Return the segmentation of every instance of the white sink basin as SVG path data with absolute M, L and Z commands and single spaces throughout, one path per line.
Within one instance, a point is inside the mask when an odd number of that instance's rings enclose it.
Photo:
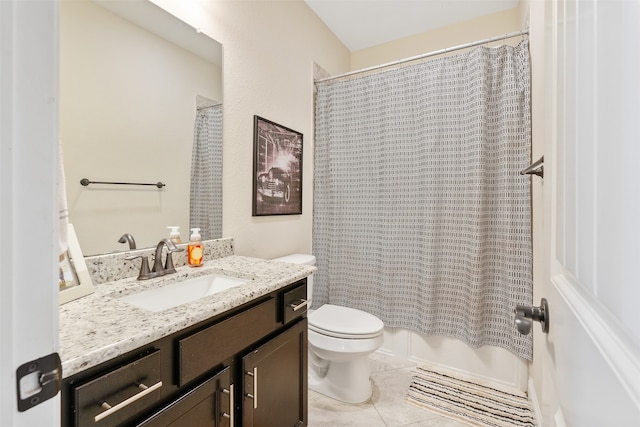
M 167 285 L 120 298 L 120 300 L 136 307 L 155 312 L 161 311 L 194 301 L 240 285 L 246 283 L 245 279 L 234 278 L 215 274 L 211 274 Z

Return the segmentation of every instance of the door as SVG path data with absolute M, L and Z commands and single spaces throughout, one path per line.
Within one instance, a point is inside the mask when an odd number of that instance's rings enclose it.
M 58 252 L 56 225 L 58 216 L 56 193 L 56 169 L 58 153 L 57 3 L 53 0 L 30 1 L 2 0 L 0 4 L 0 162 L 0 343 L 0 426 L 52 426 L 60 424 L 59 393 L 53 398 L 45 400 L 36 377 L 30 375 L 23 385 L 23 400 L 28 406 L 38 403 L 29 409 L 19 410 L 17 392 L 17 371 L 22 365 L 54 353 L 58 346 L 58 292 L 57 288 Z M 34 372 L 36 376 L 42 367 L 41 362 Z
M 179 427 L 183 426 L 214 427 L 234 427 L 234 402 L 233 398 L 234 390 L 230 374 L 231 368 L 227 368 L 213 376 L 186 392 L 177 399 L 144 420 L 134 425 L 138 427 Z
M 294 427 L 307 425 L 307 321 L 305 317 L 292 327 L 251 352 L 242 358 L 243 378 L 242 425 L 246 427 Z
M 542 6 L 532 4 L 532 8 L 544 7 L 546 132 L 533 141 L 545 141 L 545 181 L 534 181 L 534 189 L 542 193 L 540 200 L 544 206 L 544 251 L 544 279 L 536 282 L 537 301 L 546 296 L 550 307 L 550 330 L 548 335 L 538 335 L 534 366 L 542 364 L 538 387 L 543 426 L 616 427 L 637 426 L 640 418 L 640 324 L 637 317 L 640 289 L 637 267 L 640 263 L 640 179 L 637 174 L 640 151 L 637 125 L 640 116 L 640 2 L 615 0 L 553 0 Z

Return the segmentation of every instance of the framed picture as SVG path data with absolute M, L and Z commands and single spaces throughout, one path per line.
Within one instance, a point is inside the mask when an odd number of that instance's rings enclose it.
M 302 168 L 303 134 L 258 116 L 254 116 L 254 158 L 253 203 L 253 216 L 302 214 Z
M 63 304 L 94 292 L 94 288 L 72 224 L 68 224 L 68 249 L 64 254 L 60 256 L 59 267 L 59 304 Z

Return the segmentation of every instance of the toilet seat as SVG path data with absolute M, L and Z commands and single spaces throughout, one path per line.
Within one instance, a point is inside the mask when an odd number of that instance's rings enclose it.
M 320 334 L 338 338 L 355 339 L 362 339 L 373 338 L 381 335 L 385 324 L 377 317 L 363 311 L 347 307 L 325 304 L 308 315 L 308 328 Z

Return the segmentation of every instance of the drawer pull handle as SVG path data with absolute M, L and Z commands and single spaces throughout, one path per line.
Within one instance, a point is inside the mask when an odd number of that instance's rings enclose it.
M 234 385 L 230 383 L 228 391 L 227 389 L 223 389 L 222 392 L 229 395 L 229 413 L 223 412 L 222 415 L 225 418 L 229 419 L 229 426 L 233 427 L 234 425 Z
M 304 299 L 300 299 L 301 303 L 296 305 L 297 304 L 291 304 L 289 305 L 292 309 L 294 312 L 299 310 L 302 308 L 306 307 L 308 303 L 308 301 Z
M 163 385 L 161 381 L 152 386 L 148 387 L 143 384 L 139 384 L 138 386 L 142 391 L 121 402 L 113 407 L 106 402 L 102 402 L 101 407 L 106 410 L 94 417 L 94 422 L 98 422 L 116 412 L 134 402 L 158 389 Z
M 253 367 L 253 372 L 246 372 L 246 375 L 253 377 L 253 394 L 247 393 L 246 396 L 251 399 L 253 400 L 253 408 L 256 409 L 258 408 L 258 371 L 257 367 Z

